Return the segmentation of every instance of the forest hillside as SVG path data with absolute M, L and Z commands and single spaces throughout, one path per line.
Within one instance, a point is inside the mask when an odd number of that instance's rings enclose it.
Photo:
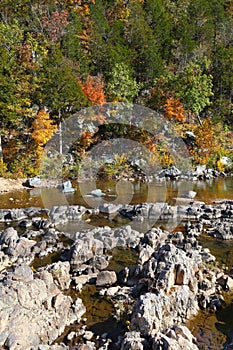
M 232 159 L 233 89 L 233 4 L 231 0 L 70 0 L 1 0 L 0 13 L 0 176 L 11 176 L 20 177 L 36 175 L 39 171 L 40 159 L 44 146 L 58 128 L 60 122 L 83 108 L 104 103 L 115 102 L 134 103 L 151 108 L 172 122 L 182 138 L 186 141 L 188 135 L 194 135 L 192 143 L 186 143 L 195 164 L 204 164 L 226 171 L 222 158 Z M 98 135 L 82 134 L 83 141 L 75 151 L 81 153 L 80 147 L 91 147 Z M 163 166 L 172 165 L 168 156 Z M 149 134 L 144 144 L 149 144 Z

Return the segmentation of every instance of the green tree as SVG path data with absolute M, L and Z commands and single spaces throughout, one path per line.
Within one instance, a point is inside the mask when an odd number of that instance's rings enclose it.
M 212 75 L 208 71 L 209 64 L 208 60 L 204 60 L 202 64 L 191 62 L 186 66 L 184 70 L 176 79 L 176 89 L 175 96 L 179 98 L 182 103 L 183 103 L 186 110 L 191 112 L 194 115 L 199 118 L 199 114 L 203 111 L 205 107 L 209 106 L 211 103 L 211 98 L 213 95 L 213 88 Z
M 24 140 L 27 146 L 29 124 L 33 115 L 32 100 L 32 94 L 37 87 L 34 76 L 37 69 L 37 65 L 33 57 L 33 52 L 35 52 L 34 41 L 28 33 L 26 36 L 16 19 L 10 24 L 0 22 L 0 56 L 1 54 L 0 68 L 0 132 L 3 136 L 3 146 L 11 139 L 13 143 L 12 136 L 14 134 L 15 144 L 20 140 Z M 9 152 L 9 160 L 15 156 L 14 152 Z M 17 146 L 19 152 L 21 148 Z
M 171 34 L 172 24 L 169 12 L 166 9 L 162 0 L 145 0 L 145 6 L 146 18 L 147 22 L 153 30 L 154 37 L 158 46 L 158 49 L 164 59 L 169 60 L 171 53 L 172 43 L 172 39 Z
M 109 70 L 110 70 L 118 63 L 125 63 L 126 65 L 130 65 L 131 63 L 131 55 L 130 50 L 127 44 L 127 42 L 124 36 L 124 29 L 125 23 L 120 20 L 114 20 L 111 26 L 108 37 L 108 48 L 107 57 Z M 105 72 L 107 77 L 108 72 Z
M 233 123 L 233 77 L 232 73 L 233 61 L 233 46 L 223 47 L 222 45 L 218 45 L 214 54 L 213 61 L 213 73 L 214 79 L 213 77 L 214 87 L 214 107 L 215 115 L 225 120 L 229 123 Z
M 203 0 L 192 1 L 188 0 L 180 0 L 175 2 L 165 1 L 165 5 L 171 16 L 173 26 L 172 30 L 173 44 L 173 60 L 176 66 L 176 69 L 181 70 L 187 65 L 189 61 L 197 59 L 200 60 L 205 56 L 210 57 L 214 38 L 214 20 L 212 14 L 212 9 L 210 5 L 211 1 Z
M 107 87 L 107 93 L 109 97 L 110 100 L 117 101 L 123 101 L 132 102 L 133 100 L 138 94 L 140 87 L 140 86 L 133 77 L 130 68 L 122 63 L 116 63 L 110 75 Z
M 41 71 L 41 76 L 43 77 L 41 85 L 37 95 L 37 104 L 42 107 L 45 106 L 51 111 L 51 116 L 67 116 L 76 111 L 87 104 L 87 101 L 78 82 L 78 77 L 76 73 L 68 63 L 69 63 L 62 55 L 61 51 L 56 44 L 51 50 L 50 54 L 44 59 L 43 65 Z
M 69 17 L 69 23 L 66 28 L 64 35 L 62 36 L 61 45 L 61 50 L 64 56 L 70 60 L 80 73 L 85 74 L 88 70 L 88 62 L 87 55 L 82 48 L 81 42 L 80 35 L 82 31 L 82 24 L 79 15 L 74 11 Z
M 17 86 L 15 79 L 15 68 L 18 67 L 17 60 L 17 51 L 18 45 L 20 45 L 23 39 L 23 32 L 20 28 L 17 21 L 13 21 L 15 22 L 11 24 L 5 24 L 2 22 L 0 22 L 0 54 L 1 58 L 0 63 L 0 103 L 1 123 L 12 121 L 17 118 L 17 106 L 18 102 L 15 93 Z
M 109 70 L 108 49 L 108 41 L 109 25 L 105 13 L 103 4 L 101 0 L 95 2 L 97 3 L 90 6 L 90 24 L 88 28 L 90 32 L 89 39 L 89 47 L 88 52 L 91 66 L 90 68 L 93 75 L 97 75 L 99 72 L 103 75 Z
M 162 60 L 154 34 L 152 29 L 147 22 L 146 18 L 146 14 L 141 3 L 138 1 L 132 1 L 129 6 L 130 14 L 127 22 L 125 26 L 125 35 L 131 54 L 131 59 L 137 79 L 142 82 L 150 83 L 154 78 L 158 76 L 162 73 L 164 68 Z

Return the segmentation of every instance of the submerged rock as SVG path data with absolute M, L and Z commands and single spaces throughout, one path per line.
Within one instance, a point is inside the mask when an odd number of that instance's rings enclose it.
M 96 197 L 101 197 L 105 196 L 105 192 L 104 194 L 101 189 L 97 189 L 93 190 L 86 195 Z

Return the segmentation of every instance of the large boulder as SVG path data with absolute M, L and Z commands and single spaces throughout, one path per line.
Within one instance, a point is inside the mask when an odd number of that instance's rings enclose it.
M 196 314 L 198 310 L 198 306 L 197 301 L 193 292 L 186 285 L 182 285 L 174 290 L 174 292 L 169 295 L 162 292 L 157 294 L 151 293 L 147 293 L 140 296 L 135 305 L 131 321 L 131 328 L 137 331 L 140 331 L 143 336 L 151 335 L 152 330 L 160 331 L 160 330 L 171 326 L 175 323 L 179 323 L 185 320 L 186 318 Z
M 37 349 L 40 344 L 51 344 L 64 330 L 64 328 L 75 321 L 79 321 L 86 310 L 79 297 L 73 302 L 71 297 L 64 295 L 54 281 L 52 274 L 46 270 L 42 270 L 35 275 L 27 264 L 17 265 L 12 272 L 3 272 L 0 287 L 1 298 L 0 303 L 1 331 L 0 340 L 0 346 L 6 346 L 9 350 L 28 349 Z

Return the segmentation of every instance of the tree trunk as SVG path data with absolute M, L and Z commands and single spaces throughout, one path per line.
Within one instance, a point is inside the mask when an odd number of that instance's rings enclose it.
M 62 156 L 63 150 L 63 146 L 62 133 L 62 129 L 61 114 L 59 110 L 59 152 Z
M 197 114 L 197 118 L 200 126 L 201 124 L 202 126 L 202 122 L 200 118 L 199 114 Z

